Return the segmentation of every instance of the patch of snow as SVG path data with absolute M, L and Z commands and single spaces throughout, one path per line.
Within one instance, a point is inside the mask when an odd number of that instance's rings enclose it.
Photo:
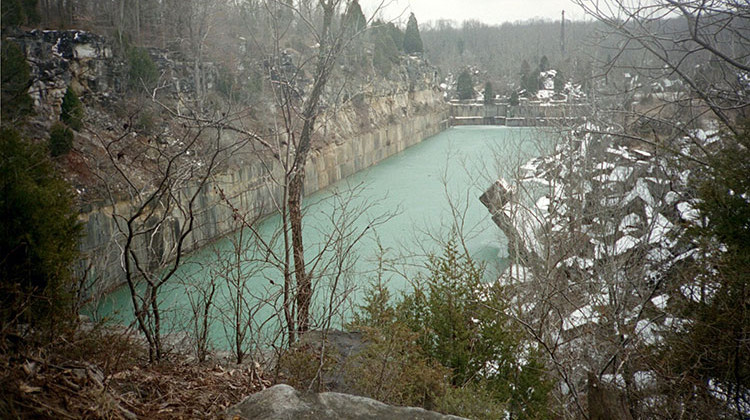
M 507 268 L 506 273 L 509 278 L 515 282 L 524 282 L 531 279 L 532 275 L 530 271 L 525 267 L 517 264 L 513 264 Z
M 664 198 L 664 200 L 668 205 L 672 205 L 680 199 L 680 195 L 677 193 L 673 191 L 668 191 L 670 192 L 667 192 Z
M 648 251 L 648 258 L 650 262 L 657 263 L 662 263 L 669 260 L 673 256 L 669 249 L 663 248 L 654 248 Z
M 542 213 L 547 214 L 549 211 L 549 207 L 551 203 L 550 199 L 546 196 L 542 196 L 537 200 L 536 205 L 536 206 Z
M 74 51 L 75 57 L 80 59 L 85 58 L 95 58 L 97 55 L 97 51 L 91 46 L 87 44 L 80 44 L 75 46 Z
M 690 174 L 690 170 L 685 170 L 681 172 L 680 171 L 679 176 L 680 180 L 683 184 L 687 184 L 689 179 Z M 689 152 L 690 151 L 686 152 L 689 153 Z
M 653 345 L 657 344 L 663 340 L 659 335 L 657 335 L 658 330 L 655 324 L 648 320 L 640 320 L 636 325 L 635 330 L 635 334 L 641 339 L 648 345 Z
M 642 390 L 654 387 L 657 383 L 657 379 L 656 374 L 652 371 L 638 371 L 633 374 L 633 379 L 637 388 Z
M 646 182 L 643 178 L 639 178 L 636 182 L 634 189 L 630 191 L 626 197 L 622 201 L 623 207 L 631 202 L 636 198 L 641 198 L 644 202 L 650 206 L 654 206 L 654 200 L 652 196 L 649 188 Z
M 638 215 L 634 213 L 630 213 L 622 219 L 618 227 L 618 230 L 626 234 L 629 234 L 639 229 L 642 224 L 642 218 Z
M 623 388 L 625 387 L 625 382 L 624 377 L 620 374 L 615 375 L 611 374 L 605 374 L 601 375 L 601 382 L 602 382 L 613 385 Z
M 705 284 L 687 284 L 680 286 L 680 291 L 683 296 L 688 299 L 698 303 L 705 302 L 709 302 L 720 288 L 720 284 L 713 282 L 709 282 Z
M 668 234 L 675 226 L 664 216 L 660 213 L 657 213 L 654 219 L 649 239 L 649 244 L 662 243 L 668 243 Z
M 687 326 L 689 326 L 691 322 L 689 320 L 680 318 L 666 317 L 663 323 L 665 327 L 670 328 L 678 332 L 684 332 Z
M 589 323 L 599 323 L 599 316 L 590 304 L 572 312 L 568 317 L 563 320 L 563 329 L 565 332 Z
M 521 312 L 524 313 L 530 313 L 534 309 L 536 305 L 533 303 L 526 303 L 521 306 Z
M 669 298 L 669 296 L 665 294 L 662 294 L 651 299 L 652 304 L 657 308 L 662 311 L 666 309 Z
M 535 160 L 530 160 L 520 167 L 520 169 L 524 171 L 528 174 L 532 174 L 536 173 L 540 163 Z
M 623 182 L 627 180 L 632 174 L 634 169 L 632 167 L 628 167 L 618 166 L 611 172 L 608 178 L 609 182 Z
M 550 99 L 554 94 L 554 86 L 552 86 L 552 89 L 547 89 L 549 88 L 542 89 L 537 92 L 537 97 L 540 99 Z M 546 88 L 546 84 L 545 82 L 545 86 Z
M 673 263 L 675 263 L 694 256 L 698 251 L 697 249 L 692 249 L 684 253 L 680 254 L 674 258 Z
M 629 235 L 626 235 L 617 240 L 614 247 L 614 255 L 620 255 L 634 248 L 639 244 L 639 240 Z
M 742 418 L 748 418 L 750 415 L 750 389 L 744 388 L 740 388 L 738 393 L 743 395 L 738 399 L 734 398 L 736 391 L 730 389 L 731 388 L 712 378 L 708 382 L 708 387 L 709 391 L 713 397 L 725 403 L 730 404 L 734 411 L 738 410 Z
M 676 207 L 682 219 L 686 221 L 693 222 L 700 220 L 700 214 L 698 210 L 694 208 L 694 206 L 689 202 L 679 202 Z
M 563 381 L 561 381 L 560 384 L 560 390 L 562 395 L 567 395 L 570 391 L 570 390 L 567 384 Z
M 606 151 L 611 154 L 617 155 L 627 160 L 628 160 L 632 161 L 636 159 L 623 147 L 615 148 L 609 147 Z
M 577 256 L 575 257 L 571 257 L 564 260 L 563 262 L 566 266 L 571 267 L 576 266 L 581 269 L 585 270 L 593 267 L 594 263 L 593 259 L 587 258 L 582 258 Z

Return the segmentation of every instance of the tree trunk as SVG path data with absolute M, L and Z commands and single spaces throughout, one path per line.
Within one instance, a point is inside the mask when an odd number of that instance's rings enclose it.
M 311 145 L 312 135 L 319 107 L 319 102 L 331 71 L 333 61 L 330 57 L 334 55 L 330 48 L 336 49 L 337 45 L 329 45 L 329 32 L 335 7 L 335 1 L 325 3 L 321 2 L 324 12 L 316 74 L 312 91 L 304 106 L 302 115 L 304 122 L 295 156 L 289 188 L 289 195 L 288 200 L 296 283 L 297 325 L 297 332 L 302 333 L 309 329 L 309 321 L 310 305 L 313 291 L 311 279 L 305 268 L 304 249 L 302 238 L 302 217 L 301 204 L 305 175 L 305 166 Z

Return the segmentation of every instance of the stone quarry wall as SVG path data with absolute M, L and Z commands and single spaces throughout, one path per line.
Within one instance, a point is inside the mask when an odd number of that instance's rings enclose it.
M 336 112 L 319 118 L 320 136 L 306 166 L 305 194 L 310 194 L 399 152 L 447 128 L 449 113 L 441 93 L 434 88 L 438 82 L 435 69 L 419 57 L 405 57 L 387 80 L 371 80 L 348 94 L 349 100 L 337 107 Z M 123 84 L 127 73 L 126 63 L 115 55 L 107 39 L 96 34 L 78 30 L 48 31 L 37 30 L 25 32 L 19 30 L 8 36 L 23 49 L 30 65 L 33 84 L 30 93 L 34 101 L 37 126 L 47 127 L 57 120 L 63 96 L 69 86 L 87 102 L 100 104 L 102 109 L 94 118 L 105 117 L 107 105 L 126 95 Z M 275 159 L 257 156 L 249 161 L 234 164 L 222 172 L 214 175 L 198 194 L 195 215 L 195 230 L 188 238 L 187 251 L 195 250 L 239 228 L 231 205 L 251 220 L 267 215 L 272 211 L 271 203 L 280 199 L 283 190 L 270 179 L 282 179 L 284 174 Z M 114 215 L 131 215 L 130 202 L 123 200 L 113 205 L 109 202 L 87 203 L 79 215 L 84 228 L 81 248 L 83 257 L 78 268 L 80 273 L 86 273 L 95 285 L 91 293 L 101 292 L 121 284 L 124 279 L 121 261 L 123 237 L 120 233 Z M 171 225 L 156 226 L 152 235 L 139 237 L 133 247 L 141 262 L 151 268 L 157 267 L 162 257 L 169 256 L 176 241 L 177 228 L 186 222 L 180 212 L 174 211 L 167 218 Z M 151 48 L 148 52 L 166 79 L 174 81 L 162 93 L 173 99 L 191 95 L 191 68 L 165 51 Z M 188 186 L 181 194 L 187 197 L 196 192 Z M 114 130 L 108 126 L 99 129 Z
M 414 91 L 369 98 L 362 106 L 368 107 L 369 119 L 365 128 L 353 109 L 343 109 L 327 122 L 323 131 L 331 141 L 311 153 L 306 168 L 305 194 L 309 195 L 361 170 L 371 166 L 447 128 L 449 115 L 440 93 L 432 90 Z M 282 193 L 280 186 L 271 181 L 271 175 L 278 179 L 282 176 L 281 167 L 272 159 L 258 158 L 214 175 L 211 183 L 205 186 L 198 196 L 195 218 L 196 229 L 189 238 L 186 251 L 195 250 L 240 228 L 227 201 L 250 220 L 270 214 L 272 200 L 279 200 Z M 97 279 L 99 291 L 111 289 L 124 281 L 121 260 L 120 237 L 112 213 L 129 214 L 127 210 L 128 202 L 120 202 L 116 206 L 104 205 L 81 214 L 81 220 L 84 225 L 84 235 L 81 248 L 84 256 L 80 269 L 89 271 L 89 277 Z M 144 251 L 149 247 L 157 253 L 166 253 L 175 242 L 175 230 L 165 228 L 135 246 L 143 261 L 150 260 L 155 265 L 155 258 Z M 184 223 L 179 214 L 175 214 L 173 223 Z

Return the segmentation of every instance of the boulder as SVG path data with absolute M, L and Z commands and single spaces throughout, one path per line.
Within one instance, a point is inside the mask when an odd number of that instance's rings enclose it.
M 460 420 L 460 417 L 444 415 L 419 408 L 390 406 L 369 398 L 333 392 L 317 393 L 303 393 L 287 385 L 276 385 L 248 397 L 240 403 L 230 408 L 226 413 L 224 418 L 228 420 L 252 419 L 265 420 L 323 420 L 327 419 L 354 420 L 374 419 L 385 420 L 407 419 L 424 420 Z

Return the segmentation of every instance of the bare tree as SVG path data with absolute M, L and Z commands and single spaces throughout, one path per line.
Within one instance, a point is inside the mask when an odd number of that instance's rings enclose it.
M 500 279 L 512 294 L 512 314 L 548 358 L 548 363 L 559 381 L 558 394 L 566 416 L 593 416 L 601 409 L 612 418 L 638 417 L 644 414 L 644 394 L 652 384 L 644 384 L 643 378 L 653 373 L 648 361 L 652 348 L 663 340 L 674 323 L 664 312 L 670 291 L 665 282 L 676 262 L 687 257 L 692 252 L 676 239 L 681 233 L 680 218 L 673 210 L 686 186 L 666 157 L 618 143 L 614 137 L 579 131 L 556 143 L 550 155 L 530 161 L 517 174 L 517 181 L 498 180 L 481 198 L 508 239 L 511 265 Z M 590 392 L 592 384 L 611 390 L 598 394 Z
M 747 4 L 735 0 L 639 1 L 608 0 L 597 2 L 575 1 L 585 12 L 604 25 L 605 31 L 602 37 L 619 41 L 609 45 L 611 61 L 605 64 L 605 71 L 627 73 L 628 81 L 621 89 L 631 93 L 631 101 L 621 111 L 627 114 L 620 119 L 631 134 L 647 141 L 664 142 L 666 133 L 676 139 L 690 134 L 690 128 L 698 126 L 707 119 L 716 119 L 733 134 L 738 134 L 738 118 L 746 118 L 749 85 L 744 75 L 750 71 L 750 29 L 748 25 L 750 10 Z
M 284 172 L 281 179 L 276 180 L 282 188 L 282 199 L 275 204 L 282 217 L 284 248 L 288 253 L 283 260 L 292 263 L 292 270 L 284 270 L 284 314 L 289 342 L 294 342 L 298 334 L 310 329 L 310 306 L 314 291 L 312 266 L 306 261 L 302 227 L 302 201 L 305 185 L 305 167 L 315 138 L 320 135 L 317 124 L 326 100 L 326 89 L 340 55 L 351 38 L 351 23 L 347 19 L 350 2 L 341 0 L 319 0 L 314 7 L 308 4 L 269 0 L 263 4 L 269 18 L 269 29 L 273 34 L 267 69 L 271 80 L 280 121 L 268 152 L 273 154 Z M 305 28 L 307 34 L 316 42 L 313 59 L 308 60 L 298 56 L 300 62 L 295 65 L 292 61 L 293 57 L 280 47 L 291 26 L 290 15 L 297 27 Z M 311 67 L 311 81 L 306 85 L 303 75 Z
M 120 248 L 121 266 L 129 289 L 138 327 L 148 343 L 150 360 L 159 360 L 164 354 L 159 293 L 163 286 L 172 280 L 181 264 L 187 250 L 192 244 L 191 234 L 196 228 L 196 215 L 197 201 L 222 163 L 236 150 L 242 147 L 245 141 L 230 142 L 222 141 L 221 130 L 211 129 L 195 120 L 194 125 L 186 128 L 181 138 L 173 139 L 165 144 L 138 136 L 131 130 L 114 139 L 96 135 L 108 158 L 107 173 L 115 177 L 104 182 L 112 208 L 111 216 L 118 235 L 114 239 Z M 130 205 L 122 206 L 122 201 L 127 201 Z

